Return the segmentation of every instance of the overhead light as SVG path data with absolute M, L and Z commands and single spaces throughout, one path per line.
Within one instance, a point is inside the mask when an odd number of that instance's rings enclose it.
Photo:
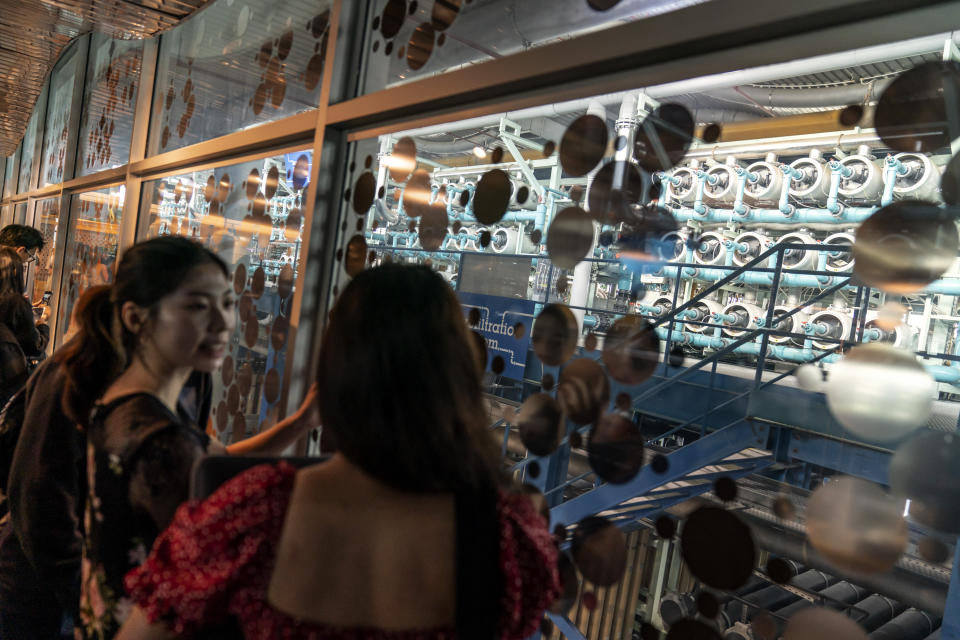
M 484 148 L 476 145 L 473 149 L 473 153 L 478 159 L 482 159 L 486 157 L 487 153 Z

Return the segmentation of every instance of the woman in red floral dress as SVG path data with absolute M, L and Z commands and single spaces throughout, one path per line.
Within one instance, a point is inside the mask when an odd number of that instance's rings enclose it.
M 127 575 L 126 584 L 136 606 L 118 638 L 203 637 L 203 630 L 235 618 L 248 639 L 288 638 L 405 640 L 455 638 L 525 638 L 536 630 L 544 610 L 558 594 L 557 552 L 544 520 L 527 497 L 498 488 L 498 452 L 486 425 L 477 357 L 455 295 L 440 277 L 427 268 L 387 265 L 359 274 L 346 288 L 333 311 L 322 345 L 318 376 L 322 423 L 333 435 L 338 451 L 328 462 L 297 471 L 285 463 L 258 466 L 228 482 L 205 501 L 182 505 L 170 526 L 159 537 L 145 565 Z

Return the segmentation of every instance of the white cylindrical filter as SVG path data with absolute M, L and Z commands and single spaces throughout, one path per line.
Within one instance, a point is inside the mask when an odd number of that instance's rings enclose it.
M 694 254 L 694 261 L 700 264 L 709 265 L 724 264 L 727 251 L 724 238 L 719 232 L 704 232 L 699 238 L 700 242 L 699 246 L 695 247 Z
M 846 157 L 839 161 L 842 166 L 851 170 L 853 174 L 848 177 L 840 177 L 838 193 L 845 203 L 852 205 L 874 205 L 879 201 L 883 191 L 883 173 L 884 165 L 883 160 L 870 156 L 857 154 Z
M 894 197 L 898 199 L 918 199 L 938 203 L 943 202 L 940 193 L 940 171 L 931 161 L 929 157 L 921 153 L 901 153 L 893 156 L 908 169 L 907 175 L 897 175 L 895 181 L 893 192 Z
M 783 269 L 797 269 L 806 270 L 815 268 L 817 260 L 817 252 L 803 249 L 796 249 L 786 248 L 783 253 Z M 792 244 L 812 244 L 816 243 L 815 239 L 808 234 L 801 232 L 792 232 L 784 235 L 777 239 L 777 243 Z
M 504 227 L 496 227 L 491 232 L 491 241 L 489 245 L 489 249 L 496 253 L 513 252 L 516 246 L 518 233 L 516 229 Z
M 738 266 L 742 266 L 748 263 L 754 259 L 767 248 L 769 240 L 764 234 L 750 231 L 741 234 L 734 239 L 737 246 L 734 250 L 732 258 L 733 263 Z M 746 245 L 746 250 L 741 252 L 739 245 Z
M 852 269 L 854 262 L 852 251 L 845 251 L 847 252 L 826 253 L 826 270 L 833 272 L 846 272 Z M 824 246 L 833 244 L 851 246 L 853 245 L 855 239 L 853 233 L 841 232 L 826 237 L 823 242 Z
M 766 161 L 760 161 L 747 166 L 747 172 L 757 175 L 758 179 L 753 182 L 747 180 L 744 190 L 744 200 L 750 206 L 760 208 L 777 208 L 783 183 L 783 173 L 777 165 Z
M 696 197 L 696 174 L 693 169 L 686 167 L 680 167 L 668 172 L 673 181 L 666 181 L 667 189 L 668 199 L 676 201 L 682 204 L 692 204 Z
M 732 321 L 725 319 L 722 321 L 724 334 L 731 337 L 739 337 L 747 330 L 756 328 L 755 319 L 762 316 L 762 311 L 756 305 L 745 302 L 736 302 L 726 306 L 722 311 L 725 316 L 730 315 L 735 317 Z
M 838 342 L 828 342 L 821 340 L 824 338 L 832 338 L 841 339 L 846 338 L 849 334 L 852 323 L 852 319 L 849 314 L 831 309 L 827 309 L 814 314 L 809 320 L 810 323 L 818 323 L 827 327 L 827 333 L 812 336 L 812 345 L 818 349 L 828 350 L 836 348 Z
M 664 257 L 670 262 L 684 261 L 686 250 L 686 246 L 687 236 L 677 231 L 673 231 L 664 235 L 661 239 L 660 244 L 662 248 Z
M 712 322 L 712 314 L 722 312 L 723 308 L 722 304 L 713 300 L 702 300 L 695 303 L 690 309 L 695 312 L 693 315 L 683 319 L 689 320 L 708 323 Z M 684 324 L 684 330 L 694 333 L 702 333 L 707 330 L 712 335 L 713 328 L 695 324 Z
M 511 182 L 511 192 L 510 201 L 508 207 L 509 210 L 536 210 L 539 203 L 536 191 L 523 181 L 514 179 Z
M 731 206 L 735 200 L 736 194 L 736 189 L 737 175 L 733 167 L 726 165 L 715 165 L 706 171 L 708 177 L 716 179 L 713 185 L 708 181 L 704 186 L 704 201 L 714 206 Z
M 828 166 L 819 159 L 811 158 L 800 158 L 789 165 L 802 173 L 803 177 L 791 179 L 789 193 L 793 198 L 803 203 L 825 205 L 829 195 L 831 179 L 831 172 Z
M 808 320 L 809 315 L 801 311 L 797 312 L 776 324 L 775 329 L 779 331 L 785 331 L 797 334 L 802 334 L 802 324 Z M 792 343 L 802 345 L 803 337 L 793 338 L 787 336 L 769 335 L 769 342 L 776 344 L 787 344 Z M 785 304 L 787 305 L 776 305 L 774 308 L 774 316 L 777 317 L 785 315 L 793 311 L 796 305 Z M 764 309 L 764 318 L 766 313 Z
M 584 317 L 586 312 L 582 307 L 587 307 L 591 282 L 593 263 L 588 261 L 581 261 L 575 266 L 573 274 L 573 279 L 570 289 L 570 294 L 569 303 L 571 307 L 581 307 L 571 309 L 577 321 L 577 327 L 583 328 Z
M 880 336 L 879 340 L 871 340 L 875 342 L 882 342 L 890 344 L 897 347 L 908 348 L 912 348 L 916 332 L 915 328 L 905 324 L 901 324 L 892 329 L 885 329 L 878 326 L 878 320 L 875 318 L 865 322 L 865 333 L 875 331 L 879 332 Z

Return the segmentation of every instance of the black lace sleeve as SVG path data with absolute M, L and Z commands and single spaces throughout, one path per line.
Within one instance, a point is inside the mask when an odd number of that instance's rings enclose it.
M 159 530 L 163 529 L 170 523 L 177 508 L 188 499 L 190 475 L 193 465 L 206 451 L 200 439 L 180 425 L 172 424 L 153 435 L 142 444 L 131 467 L 129 490 L 131 505 L 149 514 Z

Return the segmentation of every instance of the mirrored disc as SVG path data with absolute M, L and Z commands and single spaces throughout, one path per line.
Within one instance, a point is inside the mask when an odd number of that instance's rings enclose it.
M 579 331 L 575 315 L 565 305 L 557 304 L 551 304 L 544 307 L 534 323 L 531 336 L 534 352 L 543 363 L 549 366 L 559 365 L 570 359 L 576 348 Z
M 477 184 L 473 200 L 474 214 L 478 221 L 484 224 L 493 224 L 501 220 L 506 212 L 510 201 L 511 189 L 511 183 L 508 174 L 499 169 L 492 169 L 484 174 Z
M 634 154 L 641 167 L 648 171 L 663 171 L 673 168 L 686 154 L 693 139 L 694 119 L 689 110 L 681 104 L 667 103 L 661 105 L 641 123 L 636 136 Z
M 954 214 L 950 211 L 922 201 L 902 200 L 883 207 L 864 222 L 857 231 L 852 251 L 854 259 L 854 272 L 865 284 L 893 293 L 914 293 L 940 277 L 953 263 L 957 256 L 958 238 Z
M 593 516 L 579 522 L 573 533 L 571 548 L 574 562 L 586 579 L 598 586 L 609 586 L 615 584 L 625 574 L 627 551 L 625 534 L 609 520 Z
M 617 320 L 608 332 L 604 344 L 602 359 L 612 378 L 621 383 L 630 385 L 642 383 L 652 375 L 659 361 L 659 339 L 651 323 L 641 316 L 624 316 Z
M 750 530 L 735 514 L 718 507 L 704 506 L 697 509 L 687 517 L 681 535 L 681 549 L 683 557 L 693 575 L 709 586 L 719 589 L 732 590 L 742 586 L 749 578 L 756 563 L 756 550 Z
M 594 234 L 594 223 L 580 207 L 570 207 L 561 211 L 555 216 L 550 225 L 547 238 L 547 250 L 551 260 L 556 266 L 566 269 L 572 269 L 585 257 L 593 246 Z
M 445 208 L 442 204 L 437 203 L 426 208 L 423 212 L 420 219 L 418 236 L 422 247 L 427 250 L 432 251 L 439 250 L 447 234 L 448 216 Z
M 645 190 L 645 180 L 632 162 L 612 161 L 605 164 L 595 175 L 587 195 L 588 211 L 591 217 L 603 224 L 615 224 L 629 219 L 633 207 L 642 203 Z
M 630 481 L 637 475 L 643 463 L 644 440 L 638 426 L 617 413 L 605 413 L 591 429 L 587 447 L 589 464 L 601 479 L 614 484 L 622 484 Z
M 832 414 L 847 430 L 871 441 L 886 442 L 898 440 L 923 425 L 930 416 L 937 387 L 936 381 L 917 360 L 914 354 L 885 343 L 867 343 L 852 348 L 843 359 L 831 366 L 826 387 L 827 402 Z
M 900 446 L 891 459 L 889 471 L 889 479 L 891 490 L 896 496 L 910 499 L 909 516 L 922 524 L 945 533 L 960 534 L 960 437 L 955 433 L 935 432 L 931 431 L 919 434 Z
M 806 530 L 810 542 L 824 557 L 841 569 L 869 573 L 881 572 L 890 568 L 905 549 L 908 541 L 906 523 L 903 517 L 903 502 L 893 498 L 880 487 L 866 480 L 852 477 L 840 477 L 820 486 L 811 496 L 806 508 Z
M 784 630 L 783 640 L 868 640 L 867 634 L 850 616 L 824 607 L 810 607 L 799 611 L 790 617 Z
M 604 156 L 607 145 L 608 133 L 605 121 L 597 116 L 588 114 L 578 118 L 568 127 L 560 141 L 559 152 L 560 163 L 564 171 L 571 176 L 583 176 L 592 170 Z
M 597 362 L 588 358 L 577 358 L 561 370 L 558 385 L 557 396 L 561 406 L 574 423 L 582 425 L 590 423 L 597 419 L 609 402 L 610 386 L 606 376 Z
M 402 198 L 404 211 L 407 216 L 414 218 L 419 217 L 430 209 L 432 196 L 430 180 L 430 173 L 425 170 L 421 169 L 415 171 L 403 190 Z
M 960 108 L 960 63 L 953 61 L 933 61 L 921 64 L 902 74 L 886 87 L 877 103 L 874 119 L 875 128 L 883 141 L 893 149 L 905 152 L 933 152 L 949 146 L 951 140 L 960 136 L 960 131 L 949 131 L 947 116 L 948 111 L 957 112 Z
M 556 450 L 562 438 L 564 429 L 564 417 L 560 406 L 552 396 L 546 393 L 537 393 L 528 397 L 521 406 L 516 423 L 520 433 L 521 440 L 531 454 L 538 456 L 547 456 Z

